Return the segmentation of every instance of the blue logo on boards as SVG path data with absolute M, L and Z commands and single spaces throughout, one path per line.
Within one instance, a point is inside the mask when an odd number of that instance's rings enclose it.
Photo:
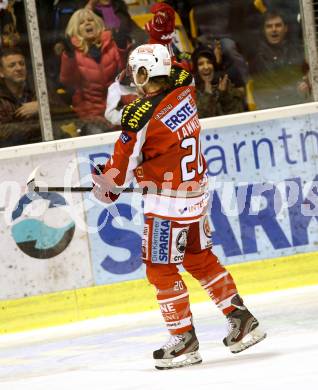
M 66 209 L 68 205 L 63 197 L 56 193 L 39 192 L 41 193 L 29 193 L 21 198 L 12 214 L 12 235 L 19 248 L 28 256 L 39 259 L 47 259 L 58 255 L 64 251 L 71 241 L 73 237 L 75 229 L 75 224 Z
M 154 218 L 153 222 L 152 245 L 152 253 L 151 260 L 153 263 L 168 264 L 169 262 L 169 253 L 170 235 L 170 231 L 171 221 Z
M 105 208 L 98 218 L 98 226 L 103 226 L 99 232 L 100 238 L 107 244 L 112 247 L 123 248 L 128 250 L 130 254 L 129 259 L 122 261 L 116 261 L 112 256 L 108 255 L 105 257 L 101 264 L 103 269 L 113 274 L 120 275 L 134 272 L 142 266 L 141 255 L 141 239 L 140 235 L 133 231 L 116 226 L 113 215 Z M 132 206 L 122 203 L 115 203 L 120 216 L 125 217 L 128 221 L 132 221 L 137 211 Z M 108 222 L 105 224 L 105 220 Z

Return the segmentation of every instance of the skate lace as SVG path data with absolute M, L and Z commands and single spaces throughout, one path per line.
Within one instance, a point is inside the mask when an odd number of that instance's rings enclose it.
M 227 319 L 228 323 L 228 328 L 229 332 L 232 332 L 236 327 L 236 323 L 232 317 L 228 317 Z
M 166 350 L 176 345 L 181 341 L 183 340 L 182 334 L 178 335 L 172 335 L 164 346 L 162 346 L 162 349 Z

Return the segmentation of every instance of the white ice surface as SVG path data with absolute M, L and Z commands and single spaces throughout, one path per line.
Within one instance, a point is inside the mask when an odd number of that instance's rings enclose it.
M 269 335 L 264 341 L 237 355 L 231 354 L 221 343 L 226 330 L 225 320 L 211 302 L 192 305 L 197 335 L 200 341 L 200 351 L 204 361 L 201 365 L 164 371 L 158 371 L 153 368 L 152 351 L 163 344 L 168 337 L 158 312 L 153 312 L 97 319 L 69 325 L 29 332 L 0 336 L 0 390 L 115 390 L 119 389 L 176 390 L 242 390 L 305 390 L 318 388 L 318 285 L 299 289 L 293 289 L 245 297 L 245 302 Z

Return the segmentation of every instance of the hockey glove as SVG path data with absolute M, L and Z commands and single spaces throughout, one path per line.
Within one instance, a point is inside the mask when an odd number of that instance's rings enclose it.
M 173 8 L 167 4 L 163 3 L 155 3 L 150 10 L 154 15 L 150 22 L 146 23 L 145 28 L 146 32 L 149 34 L 149 43 L 159 43 L 164 45 L 171 43 L 175 27 L 175 12 Z
M 120 194 L 116 194 L 110 191 L 117 186 L 113 179 L 118 173 L 116 169 L 111 169 L 104 173 L 105 165 L 98 164 L 94 169 L 92 173 L 93 188 L 92 191 L 96 199 L 104 203 L 111 203 L 117 200 Z

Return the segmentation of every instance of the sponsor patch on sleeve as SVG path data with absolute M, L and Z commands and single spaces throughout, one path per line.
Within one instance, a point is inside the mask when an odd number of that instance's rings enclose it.
M 125 144 L 131 140 L 131 138 L 128 134 L 127 132 L 122 132 L 120 136 L 120 139 L 123 144 Z

